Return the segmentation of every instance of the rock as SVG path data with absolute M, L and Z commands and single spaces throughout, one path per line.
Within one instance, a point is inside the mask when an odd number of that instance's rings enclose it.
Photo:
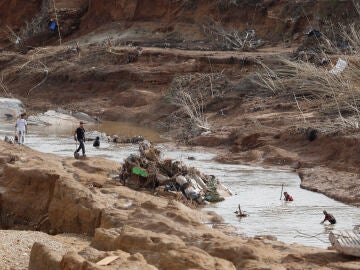
M 146 230 L 138 229 L 126 226 L 121 229 L 116 230 L 114 229 L 107 230 L 101 229 L 97 229 L 93 240 L 92 245 L 98 249 L 105 250 L 114 250 L 121 249 L 131 253 L 137 250 L 142 250 L 145 257 L 148 262 L 162 269 L 220 269 L 236 269 L 231 262 L 218 258 L 211 257 L 207 252 L 195 247 L 186 247 L 185 243 L 178 237 L 160 233 L 156 233 Z
M 8 163 L 3 167 L 4 178 L 8 180 L 7 187 L 8 187 L 2 195 L 2 203 L 1 208 L 4 213 L 12 213 L 11 217 L 8 220 L 9 223 L 19 223 L 25 225 L 31 223 L 29 222 L 35 223 L 43 216 L 47 213 L 52 190 L 55 186 L 55 182 L 60 178 L 59 174 L 54 173 L 49 170 L 37 168 L 36 167 L 30 168 L 23 167 L 16 164 L 14 165 Z
M 131 269 L 152 270 L 158 269 L 152 265 L 149 265 L 141 254 L 137 253 L 132 255 L 126 252 L 119 250 L 112 252 L 102 252 L 92 248 L 87 248 L 78 254 L 74 253 L 69 253 L 64 256 L 61 262 L 62 269 L 65 270 L 99 270 L 103 269 L 114 270 L 127 270 Z M 109 256 L 114 256 L 119 257 L 107 265 L 102 267 L 96 263 Z
M 201 135 L 190 140 L 190 143 L 195 145 L 209 147 L 214 147 L 226 144 L 228 142 L 228 138 L 226 136 L 216 135 L 208 133 L 204 134 Z
M 156 178 L 160 185 L 164 185 L 171 180 L 169 177 L 159 173 L 156 173 Z
M 76 113 L 72 113 L 72 116 L 78 119 L 79 120 L 83 120 L 83 121 L 95 123 L 99 121 L 98 120 L 92 117 L 85 113 L 81 112 L 74 112 Z
M 200 190 L 192 186 L 190 186 L 185 189 L 185 193 L 187 197 L 188 198 L 194 200 L 198 198 L 199 198 L 200 194 Z
M 189 247 L 189 248 L 177 250 L 169 250 L 163 253 L 159 260 L 157 264 L 160 269 L 174 269 L 172 270 L 181 269 L 199 269 L 206 270 L 210 269 L 219 270 L 236 270 L 235 266 L 230 262 L 220 258 L 210 256 L 208 253 L 196 247 Z
M 12 118 L 16 118 L 16 116 L 20 115 L 20 113 L 24 112 L 24 106 L 22 102 L 18 99 L 8 98 L 0 98 L 0 117 L 5 117 L 6 113 L 7 114 L 12 116 Z
M 68 179 L 63 179 L 56 182 L 52 199 L 48 210 L 51 227 L 59 232 L 86 233 L 84 234 L 93 235 L 96 227 L 98 227 L 100 223 L 100 218 L 103 206 L 100 204 L 95 202 L 92 194 L 89 190 L 79 183 Z
M 120 229 L 109 229 L 107 230 L 99 228 L 95 232 L 94 238 L 91 245 L 96 248 L 102 250 L 116 250 L 120 249 L 131 253 L 137 250 L 141 250 L 154 251 L 158 252 L 166 250 L 173 249 L 186 248 L 185 244 L 179 237 L 172 235 L 172 236 L 162 233 L 158 233 L 128 226 L 124 226 Z
M 181 186 L 185 185 L 184 184 L 188 183 L 187 179 L 183 176 L 181 175 L 176 177 L 176 182 Z
M 309 141 L 314 141 L 317 137 L 318 131 L 316 129 L 308 128 L 306 131 L 306 135 Z
M 97 265 L 86 260 L 82 257 L 74 252 L 66 254 L 62 259 L 61 262 L 61 269 L 64 270 L 80 270 L 78 269 L 85 270 L 99 270 L 104 269 L 100 266 L 97 266 Z
M 49 248 L 42 244 L 37 242 L 35 242 L 31 250 L 29 265 L 29 270 L 61 270 L 60 263 L 63 255 L 58 252 L 51 251 Z

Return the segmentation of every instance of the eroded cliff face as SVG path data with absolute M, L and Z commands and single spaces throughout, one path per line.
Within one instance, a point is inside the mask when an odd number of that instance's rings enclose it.
M 344 23 L 353 21 L 357 16 L 351 0 L 343 1 L 302 1 L 268 0 L 209 1 L 193 0 L 182 1 L 166 0 L 134 1 L 126 0 L 106 1 L 97 0 L 87 1 L 69 1 L 63 0 L 56 4 L 64 8 L 75 7 L 83 9 L 85 6 L 87 9 L 82 18 L 78 34 L 83 34 L 94 30 L 111 22 L 120 22 L 125 21 L 129 23 L 144 22 L 152 22 L 166 28 L 176 27 L 177 24 L 184 24 L 191 28 L 193 39 L 203 37 L 202 25 L 207 23 L 210 19 L 222 22 L 224 26 L 239 30 L 254 29 L 261 38 L 273 42 L 282 42 L 299 38 L 296 34 L 301 34 L 307 29 L 313 27 L 319 27 L 327 23 L 340 21 Z
M 98 29 L 105 31 L 110 28 L 111 23 L 127 22 L 125 25 L 118 25 L 117 30 L 122 31 L 134 24 L 143 23 L 152 25 L 152 31 L 162 31 L 173 32 L 177 29 L 185 35 L 178 38 L 192 39 L 204 39 L 203 26 L 212 21 L 221 22 L 223 26 L 242 31 L 252 29 L 256 31 L 259 37 L 271 43 L 296 42 L 304 31 L 312 27 L 321 27 L 327 24 L 340 22 L 344 23 L 351 22 L 356 18 L 356 11 L 351 0 L 341 1 L 307 1 L 265 0 L 212 1 L 190 0 L 185 1 L 167 0 L 134 1 L 126 0 L 105 1 L 97 0 L 79 0 L 75 1 L 63 0 L 39 0 L 27 1 L 5 0 L 0 3 L 1 11 L 0 27 L 9 26 L 16 32 L 28 22 L 41 15 L 47 19 L 58 17 L 61 33 L 68 41 Z M 43 32 L 38 33 L 36 37 L 29 41 L 32 45 L 49 44 L 56 44 L 56 39 L 49 35 L 44 35 L 45 27 Z M 6 39 L 6 34 L 1 36 L 3 45 Z

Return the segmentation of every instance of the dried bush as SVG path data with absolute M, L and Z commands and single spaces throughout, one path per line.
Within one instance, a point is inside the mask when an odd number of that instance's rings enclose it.
M 356 24 L 352 24 L 347 27 L 341 26 L 341 35 L 343 40 L 346 45 L 346 52 L 349 54 L 359 54 L 360 52 L 360 26 Z
M 345 52 L 351 54 L 359 54 L 360 52 L 360 28 L 359 24 L 360 16 L 360 2 L 357 0 L 353 0 L 353 5 L 359 16 L 359 20 L 355 23 L 348 25 L 349 26 L 340 25 L 340 31 L 339 31 L 344 44 L 345 44 L 346 48 Z
M 320 106 L 321 112 L 328 114 L 333 114 L 337 113 L 345 121 L 343 114 L 360 116 L 360 111 L 358 107 L 360 103 L 360 56 L 353 56 L 347 58 L 348 65 L 342 73 L 338 74 L 334 74 L 328 69 L 324 67 L 318 67 L 308 62 L 295 62 L 284 59 L 279 59 L 280 66 L 273 70 L 261 63 L 265 71 L 258 74 L 258 79 L 257 83 L 261 86 L 271 91 L 277 95 L 291 98 L 295 97 L 296 101 L 303 98 L 317 100 Z
M 332 96 L 339 111 L 349 109 L 358 113 L 357 104 L 359 92 L 360 66 L 360 27 L 358 23 L 354 23 L 349 25 L 339 25 L 335 27 L 331 24 L 330 29 L 326 32 L 331 34 L 329 38 L 324 35 L 318 38 L 313 34 L 311 47 L 315 58 L 321 59 L 320 64 L 324 59 L 326 63 L 331 58 L 328 54 L 345 54 L 353 56 L 346 58 L 349 64 L 345 71 L 338 75 L 331 74 L 329 70 L 323 67 L 317 67 L 307 61 L 293 62 L 283 59 L 280 61 L 284 67 L 276 70 L 275 72 L 264 66 L 266 75 L 261 77 L 262 85 L 273 91 L 277 91 L 280 89 L 285 90 L 287 85 L 296 90 L 294 94 L 311 95 L 319 98 Z M 360 2 L 356 0 L 352 0 L 354 7 L 360 18 Z M 333 103 L 329 103 L 322 106 L 328 110 L 333 109 Z
M 247 30 L 243 31 L 233 30 L 228 30 L 223 27 L 220 22 L 212 21 L 206 25 L 203 25 L 203 30 L 205 34 L 212 40 L 219 49 L 226 50 L 251 51 L 255 50 L 260 47 L 264 45 L 264 42 L 256 37 L 256 33 L 255 30 Z
M 227 80 L 223 73 L 212 73 L 208 74 L 202 73 L 191 74 L 175 77 L 171 84 L 169 92 L 169 97 L 172 103 L 180 107 L 180 112 L 176 116 L 182 120 L 177 123 L 187 121 L 190 125 L 190 129 L 196 128 L 200 130 L 209 130 L 211 126 L 205 114 L 206 104 L 213 98 L 223 96 L 226 90 Z

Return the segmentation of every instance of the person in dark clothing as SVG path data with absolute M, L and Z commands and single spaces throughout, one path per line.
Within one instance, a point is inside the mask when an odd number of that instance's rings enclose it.
M 293 201 L 293 197 L 289 194 L 286 192 L 284 192 L 284 195 L 285 201 Z
M 324 220 L 319 224 L 322 224 L 326 221 L 328 221 L 332 224 L 336 224 L 336 220 L 333 215 L 329 214 L 331 213 L 326 213 L 328 212 L 324 210 L 323 213 L 325 216 Z
M 96 137 L 95 141 L 93 143 L 93 147 L 100 147 L 100 137 Z
M 79 146 L 78 148 L 75 152 L 75 154 L 79 152 L 81 148 L 82 152 L 82 154 L 85 158 L 85 143 L 84 145 L 85 139 L 85 130 L 83 126 L 84 124 L 81 120 L 80 125 L 75 131 L 74 136 L 75 141 L 77 141 L 79 142 Z

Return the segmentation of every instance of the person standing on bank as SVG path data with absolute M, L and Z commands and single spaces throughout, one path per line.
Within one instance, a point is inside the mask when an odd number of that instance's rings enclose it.
M 74 154 L 78 153 L 80 150 L 81 148 L 83 157 L 86 157 L 85 152 L 85 130 L 83 126 L 85 124 L 81 120 L 80 125 L 76 130 L 74 134 L 74 139 L 79 142 L 79 146 L 78 148 L 74 153 Z
M 23 113 L 19 116 L 21 117 L 16 120 L 15 129 L 16 129 L 16 133 L 18 136 L 18 143 L 22 145 L 24 144 L 25 140 L 25 134 L 27 134 L 27 122 L 25 118 L 26 113 Z

